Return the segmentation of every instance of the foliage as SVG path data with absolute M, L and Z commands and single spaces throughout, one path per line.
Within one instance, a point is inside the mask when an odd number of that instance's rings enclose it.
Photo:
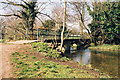
M 47 43 L 39 42 L 37 43 L 32 43 L 32 48 L 34 48 L 38 50 L 36 51 L 42 52 L 46 52 L 50 49 L 46 46 L 48 46 Z
M 33 56 L 32 55 L 32 59 L 35 59 L 37 57 Z
M 34 59 L 30 56 L 29 56 L 25 58 L 20 58 L 27 55 L 21 55 L 23 54 L 18 55 L 20 54 L 16 52 L 11 54 L 12 56 L 12 61 L 11 65 L 13 65 L 13 70 L 14 74 L 16 77 L 17 78 L 92 78 L 96 77 L 95 75 L 87 73 L 85 70 L 82 69 L 78 70 L 80 69 L 75 69 L 70 67 L 67 65 L 63 66 L 65 65 L 61 65 L 51 61 L 48 61 L 44 59 L 38 61 L 38 59 L 36 58 Z M 106 77 L 104 76 L 96 76 L 99 77 Z
M 5 39 L 1 39 L 0 42 L 1 43 L 5 42 L 7 40 Z
M 105 45 L 94 46 L 88 47 L 91 49 L 98 49 L 104 51 L 102 50 L 107 51 L 119 51 L 120 49 L 120 45 L 116 45 L 104 44 Z
M 38 51 L 39 52 L 44 52 L 44 56 L 47 57 L 56 59 L 60 59 L 60 61 L 67 61 L 71 60 L 65 57 L 61 57 L 61 53 L 60 53 L 56 50 L 49 47 L 48 47 L 47 43 L 42 42 L 38 42 L 36 43 L 32 43 L 32 47 L 33 49 Z
M 24 6 L 23 10 L 20 12 L 22 16 L 23 20 L 24 19 L 27 30 L 31 30 L 33 35 L 33 29 L 35 21 L 36 16 L 37 18 L 38 10 L 36 8 L 36 3 L 38 2 L 34 1 L 30 1 L 28 2 L 24 5 Z M 26 33 L 27 33 L 27 32 L 26 31 Z
M 65 61 L 69 61 L 70 59 L 66 57 L 62 57 L 60 60 L 60 61 L 65 62 Z
M 44 27 L 50 29 L 55 27 L 55 21 L 51 20 L 45 20 L 44 25 Z
M 44 55 L 46 58 L 47 56 L 53 58 L 57 59 L 60 58 L 60 55 L 57 50 L 50 49 L 47 54 L 46 52 Z
M 107 43 L 111 44 L 112 43 L 119 44 L 120 42 L 119 38 L 120 39 L 119 35 L 120 33 L 120 26 L 119 28 L 120 24 L 119 22 L 120 18 L 120 2 L 106 2 L 102 3 L 98 2 L 99 3 L 94 3 L 93 7 L 93 11 L 88 10 L 91 12 L 89 12 L 93 19 L 91 24 L 89 24 L 93 39 L 93 43 L 94 41 L 95 45 L 100 44 Z

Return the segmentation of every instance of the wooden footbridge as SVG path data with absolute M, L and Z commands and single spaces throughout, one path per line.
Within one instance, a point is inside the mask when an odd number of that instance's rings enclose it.
M 61 32 L 59 31 L 44 29 L 39 29 L 39 28 L 36 30 L 34 30 L 34 40 L 36 40 L 49 43 L 50 42 L 51 44 L 51 41 L 53 45 L 54 43 L 54 47 L 59 46 L 59 43 L 61 43 Z M 73 35 L 73 34 L 69 32 L 65 32 L 64 35 L 64 42 L 63 46 L 64 46 L 66 50 L 69 50 L 71 45 L 75 43 L 75 44 L 79 45 L 76 47 L 80 48 L 78 47 L 83 46 L 89 43 L 90 42 L 90 38 L 88 34 L 80 35 Z
M 47 40 L 61 40 L 61 32 L 60 31 L 55 31 L 56 30 L 40 29 L 38 28 L 37 30 L 34 30 L 34 33 L 36 33 L 36 34 L 34 34 L 34 39 L 40 40 L 40 41 L 47 41 Z M 80 40 L 80 39 L 90 39 L 89 35 L 73 35 L 72 33 L 66 32 L 64 33 L 65 40 Z M 35 32 L 35 31 L 37 31 Z

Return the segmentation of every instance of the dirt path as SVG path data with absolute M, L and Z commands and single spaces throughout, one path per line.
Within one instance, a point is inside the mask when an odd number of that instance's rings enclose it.
M 10 57 L 10 54 L 14 52 L 15 52 L 18 47 L 19 46 L 15 45 L 11 44 L 12 45 L 5 44 L 1 44 L 1 50 L 0 48 L 1 53 L 0 51 L 1 55 L 0 53 L 1 57 L 2 61 L 1 61 L 0 65 L 3 65 L 0 67 L 2 67 L 1 71 L 2 69 L 2 74 L 1 72 L 0 74 L 1 74 L 0 77 L 1 78 L 9 78 L 13 75 L 9 72 L 11 72 Z
M 22 48 L 24 49 L 25 45 L 22 45 L 18 43 L 19 44 L 14 43 L 16 44 L 6 44 L 2 43 L 4 44 L 0 43 L 0 80 L 3 78 L 8 78 L 12 77 L 11 71 L 11 67 L 12 67 L 10 64 L 10 57 L 11 53 L 21 50 L 19 49 Z

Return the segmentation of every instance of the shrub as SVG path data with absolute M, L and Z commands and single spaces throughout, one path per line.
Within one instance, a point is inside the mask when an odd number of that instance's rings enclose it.
M 32 46 L 33 50 L 35 48 L 37 48 L 37 51 L 42 52 L 46 52 L 48 49 L 47 45 L 48 47 L 47 43 L 39 42 L 37 43 L 33 43 Z
M 49 52 L 44 54 L 45 57 L 49 57 L 57 59 L 60 58 L 60 55 L 57 50 L 52 50 L 52 48 Z
M 37 57 L 33 56 L 32 55 L 32 59 L 35 59 Z
M 15 53 L 10 54 L 13 55 L 15 55 Z
M 29 56 L 27 54 L 21 57 L 23 60 L 23 58 L 27 58 Z
M 60 53 L 56 50 L 52 49 L 49 47 L 48 47 L 47 43 L 39 42 L 37 43 L 33 43 L 32 46 L 35 51 L 35 49 L 39 52 L 44 52 L 44 56 L 47 57 L 58 59 L 61 58 L 61 53 Z M 69 61 L 71 59 L 64 57 L 61 59 L 59 60 L 63 61 Z
M 14 53 L 11 53 L 11 55 L 16 56 L 18 55 L 19 56 L 21 55 L 17 52 Z
M 66 57 L 62 57 L 60 60 L 60 61 L 65 62 L 65 61 L 69 61 L 70 59 Z

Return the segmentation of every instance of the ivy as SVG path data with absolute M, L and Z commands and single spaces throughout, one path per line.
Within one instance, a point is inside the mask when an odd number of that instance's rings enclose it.
M 100 44 L 107 43 L 112 44 L 112 43 L 119 44 L 120 44 L 119 38 L 120 38 L 119 36 L 120 32 L 120 2 L 107 2 L 101 3 L 99 2 L 94 4 L 96 4 L 96 6 L 93 6 L 93 12 L 92 10 L 93 14 L 92 15 L 90 14 L 92 16 L 93 20 L 91 24 L 89 24 L 92 36 L 93 36 L 93 41 L 95 44 L 99 44 L 97 42 L 101 41 L 99 42 L 101 42 Z M 102 38 L 102 40 L 100 39 L 99 38 L 100 35 Z M 100 32 L 99 34 L 97 33 Z M 102 42 L 103 41 L 103 43 Z

